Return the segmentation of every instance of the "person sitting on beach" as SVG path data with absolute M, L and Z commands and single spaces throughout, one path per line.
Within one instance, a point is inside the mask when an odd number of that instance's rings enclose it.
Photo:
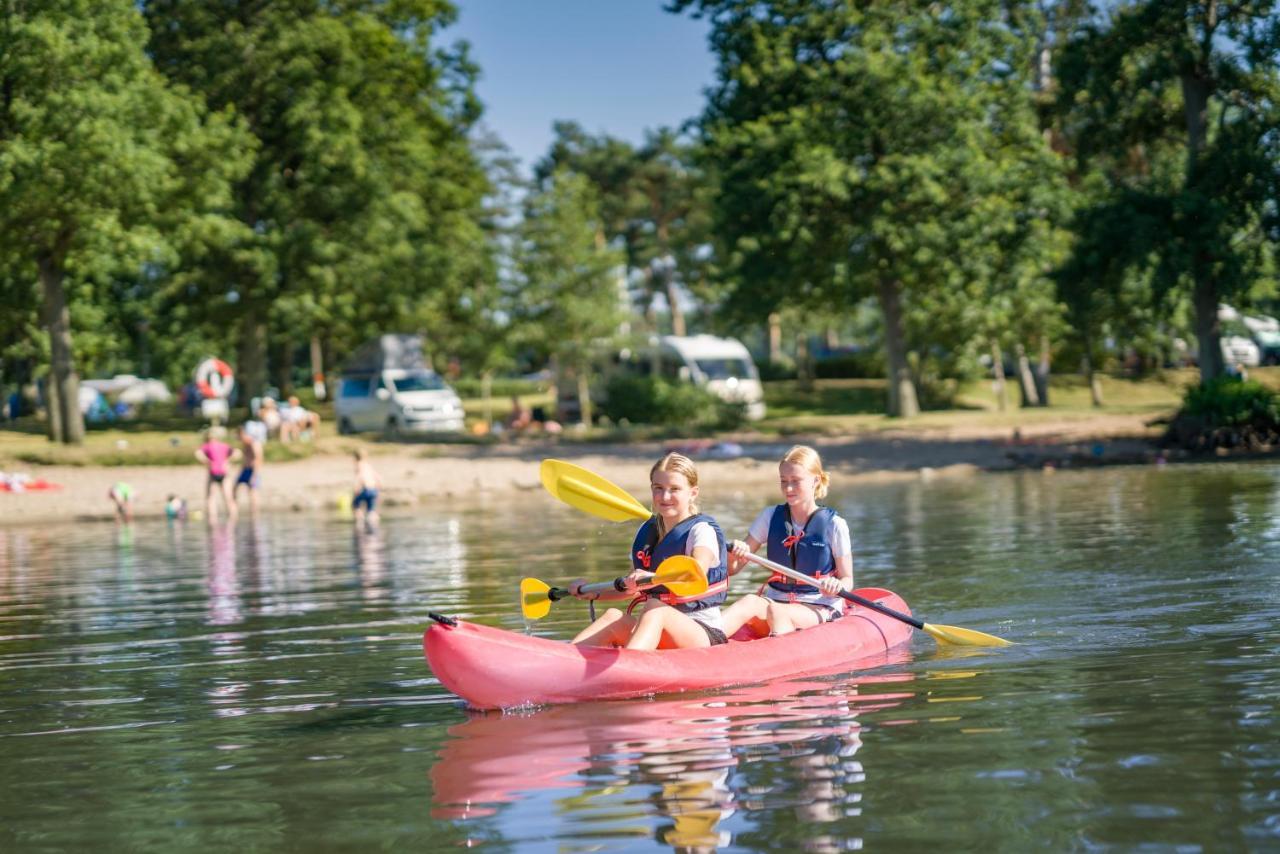
M 302 407 L 298 396 L 290 396 L 287 400 L 286 404 L 280 407 L 279 413 L 281 421 L 280 428 L 280 436 L 282 441 L 291 441 L 295 439 L 309 439 L 314 432 L 318 430 L 320 421 L 319 415 Z
M 243 484 L 249 490 L 251 512 L 257 514 L 259 507 L 259 491 L 264 461 L 264 450 L 262 442 L 256 438 L 249 425 L 255 422 L 248 422 L 240 427 L 238 436 L 241 443 L 242 467 L 233 489 L 233 495 L 238 501 L 239 495 L 238 490 Z
M 267 397 L 261 401 L 257 415 L 258 419 L 266 426 L 268 436 L 275 436 L 280 437 L 282 424 L 281 415 L 273 398 Z
M 728 642 L 721 621 L 720 606 L 727 598 L 727 557 L 724 536 L 713 518 L 697 511 L 698 473 L 692 461 L 680 454 L 668 453 L 653 466 L 650 473 L 652 504 L 655 515 L 640 526 L 631 549 L 632 571 L 624 579 L 624 589 L 616 593 L 582 594 L 583 578 L 570 583 L 569 590 L 576 598 L 633 599 L 626 613 L 613 607 L 574 638 L 572 643 L 590 646 L 625 646 L 630 649 L 685 648 L 707 647 Z M 666 558 L 678 555 L 690 555 L 707 571 L 708 587 L 704 593 L 687 599 L 676 598 L 660 586 L 641 593 L 636 589 Z M 639 604 L 643 609 L 637 618 L 629 613 Z
M 368 525 L 376 525 L 378 518 L 376 506 L 381 480 L 370 462 L 366 451 L 361 447 L 355 451 L 355 489 L 351 506 L 357 524 L 367 519 Z
M 751 525 L 745 542 L 736 540 L 730 546 L 730 574 L 735 574 L 746 564 L 745 556 L 767 543 L 769 560 L 816 578 L 819 588 L 775 575 L 756 593 L 748 594 L 725 610 L 724 621 L 726 633 L 731 636 L 745 624 L 757 635 L 779 635 L 838 619 L 844 612 L 844 601 L 838 594 L 853 589 L 852 549 L 847 522 L 832 509 L 816 503 L 828 493 L 829 476 L 823 469 L 819 454 L 812 447 L 797 445 L 788 450 L 779 465 L 780 486 L 785 503 L 764 509 Z
M 205 432 L 206 441 L 195 453 L 196 458 L 207 465 L 208 473 L 206 484 L 206 510 L 210 524 L 217 521 L 217 514 L 214 495 L 215 491 L 221 492 L 223 504 L 230 519 L 236 516 L 236 506 L 231 484 L 226 478 L 228 471 L 228 464 L 237 460 L 241 453 L 239 449 L 234 449 L 221 440 L 226 436 L 226 429 L 220 425 L 215 425 L 208 428 Z
M 506 429 L 513 433 L 520 433 L 532 425 L 533 421 L 532 411 L 521 402 L 519 396 L 513 395 L 511 399 L 512 407 L 505 423 Z
M 132 486 L 125 482 L 121 481 L 114 484 L 108 491 L 108 496 L 114 504 L 116 521 L 133 522 L 133 504 L 134 494 Z

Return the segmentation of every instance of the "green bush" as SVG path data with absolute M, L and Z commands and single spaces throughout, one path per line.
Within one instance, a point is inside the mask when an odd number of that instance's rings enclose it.
M 1184 399 L 1183 414 L 1202 418 L 1212 427 L 1253 425 L 1262 426 L 1280 424 L 1280 396 L 1257 381 L 1242 381 L 1229 377 L 1221 377 L 1203 385 L 1188 387 Z
M 883 378 L 886 373 L 885 359 L 879 348 L 869 348 L 856 352 L 843 352 L 815 359 L 814 364 L 814 374 L 818 379 L 837 378 Z
M 606 386 L 606 399 L 602 406 L 602 413 L 612 421 L 643 424 L 684 425 L 731 429 L 740 425 L 745 419 L 745 405 L 725 402 L 710 392 L 691 383 L 675 382 L 661 378 L 619 375 L 610 379 Z
M 509 398 L 513 396 L 527 396 L 545 393 L 549 387 L 546 382 L 516 378 L 494 378 L 491 387 L 491 395 L 495 398 Z M 482 380 L 475 378 L 459 378 L 449 382 L 459 396 L 466 399 L 478 399 L 482 397 Z

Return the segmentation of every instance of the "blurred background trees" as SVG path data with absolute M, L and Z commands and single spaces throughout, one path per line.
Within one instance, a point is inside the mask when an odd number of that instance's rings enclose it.
M 587 385 L 600 352 L 657 334 L 708 331 L 742 336 L 760 355 L 767 375 L 815 376 L 815 353 L 851 370 L 884 372 L 891 415 L 946 404 L 955 380 L 990 374 L 1001 406 L 1047 404 L 1052 366 L 1091 375 L 1134 353 L 1143 365 L 1171 360 L 1181 337 L 1192 339 L 1205 381 L 1223 373 L 1218 304 L 1260 305 L 1273 298 L 1278 192 L 1277 17 L 1274 2 L 971 0 L 938 3 L 764 0 L 671 0 L 670 12 L 706 17 L 719 73 L 702 112 L 681 129 L 654 128 L 639 145 L 558 121 L 553 143 L 525 180 L 497 138 L 482 131 L 469 50 L 441 33 L 457 13 L 447 0 L 191 4 L 177 0 L 4 0 L 0 19 L 0 387 L 42 381 L 52 437 L 76 442 L 81 432 L 76 385 L 80 374 L 133 371 L 181 385 L 204 354 L 233 360 L 245 397 L 330 370 L 367 337 L 390 330 L 423 333 L 434 361 L 466 378 L 559 366 Z

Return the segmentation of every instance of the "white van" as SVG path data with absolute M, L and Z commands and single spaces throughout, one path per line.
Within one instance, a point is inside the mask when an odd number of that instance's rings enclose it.
M 657 341 L 657 367 L 660 375 L 668 378 L 689 381 L 703 387 L 724 400 L 745 403 L 747 419 L 762 420 L 766 412 L 762 386 L 757 369 L 747 348 L 739 340 L 708 335 L 682 336 L 661 336 Z M 655 353 L 651 352 L 632 357 L 637 361 L 653 360 Z
M 1238 364 L 1248 367 L 1254 367 L 1262 364 L 1262 351 L 1252 336 L 1247 320 L 1230 306 L 1224 304 L 1219 307 L 1218 318 L 1223 330 L 1220 335 L 1220 346 L 1224 363 L 1228 367 Z
M 335 404 L 335 415 L 339 432 L 345 434 L 364 431 L 383 431 L 391 435 L 439 431 L 454 432 L 464 430 L 464 410 L 458 395 L 442 378 L 427 367 L 420 337 L 409 335 L 384 335 L 361 346 L 343 368 Z

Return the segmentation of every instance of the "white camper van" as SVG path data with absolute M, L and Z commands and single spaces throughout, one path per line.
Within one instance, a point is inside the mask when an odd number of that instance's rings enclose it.
M 703 387 L 725 400 L 745 403 L 747 417 L 754 421 L 764 417 L 766 411 L 762 386 L 757 369 L 747 348 L 739 340 L 708 335 L 689 336 L 663 336 L 658 339 L 656 356 L 659 374 L 668 378 L 686 380 Z
M 457 394 L 441 377 L 428 368 L 419 335 L 381 335 L 361 346 L 343 368 L 335 404 L 335 414 L 339 431 L 344 434 L 362 431 L 384 431 L 390 434 L 441 431 L 461 431 L 465 428 L 463 406 Z

